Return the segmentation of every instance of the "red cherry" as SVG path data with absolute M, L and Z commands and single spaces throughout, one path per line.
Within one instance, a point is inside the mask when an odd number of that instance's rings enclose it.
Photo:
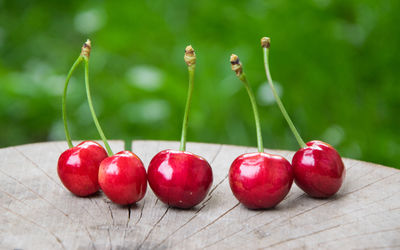
M 292 162 L 295 179 L 295 183 L 306 193 L 313 197 L 320 198 L 327 198 L 335 194 L 340 188 L 345 177 L 345 168 L 342 160 L 338 152 L 330 145 L 324 142 L 315 140 L 307 143 L 307 147 L 301 149 L 296 152 L 293 158 Z
M 148 170 L 148 176 L 149 184 L 156 196 L 163 202 L 171 206 L 186 209 L 197 205 L 205 198 L 213 182 L 212 170 L 208 162 L 203 158 L 194 154 L 184 151 L 164 150 L 155 155 L 151 161 Z
M 242 204 L 251 209 L 259 209 L 272 208 L 281 202 L 290 190 L 293 180 L 293 176 L 291 164 L 282 156 L 265 153 L 249 153 L 238 156 L 233 162 L 230 168 L 229 175 L 229 180 L 231 189 L 234 195 Z
M 59 177 L 66 188 L 74 194 L 78 196 L 87 196 L 93 194 L 99 190 L 98 175 L 98 171 L 101 161 L 107 157 L 107 153 L 101 145 L 93 141 L 84 141 L 76 146 L 66 150 L 59 157 L 57 170 Z
M 115 203 L 122 205 L 132 204 L 142 199 L 146 193 L 147 185 L 147 180 L 146 171 L 141 160 L 133 153 L 129 151 L 122 151 L 103 160 L 100 165 L 98 176 L 99 183 L 103 191 L 109 199 Z

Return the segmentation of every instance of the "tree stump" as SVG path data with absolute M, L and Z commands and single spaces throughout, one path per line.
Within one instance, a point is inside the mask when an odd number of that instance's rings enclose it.
M 56 168 L 59 155 L 67 148 L 66 142 L 47 142 L 0 149 L 0 249 L 207 249 L 304 248 L 320 249 L 400 248 L 400 170 L 369 163 L 344 158 L 347 173 L 345 181 L 339 193 L 329 199 L 314 199 L 309 197 L 294 184 L 289 194 L 275 209 L 265 210 L 248 210 L 237 201 L 230 190 L 227 175 L 231 163 L 239 155 L 248 152 L 256 152 L 256 148 L 199 143 L 188 143 L 187 150 L 207 159 L 213 168 L 214 180 L 212 188 L 204 201 L 193 209 L 181 210 L 169 207 L 158 200 L 149 187 L 144 199 L 132 206 L 121 206 L 111 203 L 102 192 L 87 198 L 76 197 L 64 188 L 58 177 Z M 146 167 L 155 154 L 164 149 L 178 149 L 179 142 L 155 141 L 133 141 L 132 149 L 142 160 Z M 294 152 L 266 149 L 266 152 L 281 154 L 290 161 Z M 115 153 L 123 149 L 123 141 L 112 141 L 111 145 Z

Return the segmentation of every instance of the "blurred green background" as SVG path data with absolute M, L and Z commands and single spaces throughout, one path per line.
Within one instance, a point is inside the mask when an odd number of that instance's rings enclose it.
M 197 54 L 196 78 L 187 140 L 205 142 L 256 146 L 256 134 L 251 106 L 244 88 L 230 69 L 229 57 L 232 52 L 238 54 L 259 102 L 264 142 L 267 148 L 297 150 L 298 146 L 273 100 L 271 92 L 266 84 L 259 41 L 262 36 L 270 36 L 272 40 L 270 63 L 272 74 L 288 111 L 305 140 L 320 139 L 334 145 L 343 156 L 399 167 L 400 137 L 398 129 L 400 122 L 399 110 L 400 106 L 400 0 L 311 0 L 295 1 L 269 0 L 230 1 L 226 0 L 180 1 L 145 0 L 139 1 L 66 1 L 0 0 L 0 147 L 51 140 L 64 140 L 61 116 L 61 94 L 66 73 L 80 52 L 81 44 L 88 38 L 92 39 L 93 48 L 91 59 L 91 85 L 95 107 L 107 138 L 129 140 L 134 139 L 179 140 L 187 88 L 187 69 L 183 59 L 185 45 L 192 44 Z M 82 66 L 71 80 L 68 99 L 69 125 L 74 139 L 97 139 L 98 135 L 92 121 L 85 97 Z

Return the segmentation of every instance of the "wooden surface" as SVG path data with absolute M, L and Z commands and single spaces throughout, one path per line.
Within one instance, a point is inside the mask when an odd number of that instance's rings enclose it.
M 239 155 L 246 152 L 255 152 L 256 148 L 196 143 L 188 143 L 187 150 L 207 158 L 213 168 L 214 180 L 213 186 L 205 200 L 192 210 L 180 210 L 168 207 L 158 200 L 149 187 L 144 199 L 135 205 L 123 207 L 113 204 L 101 193 L 88 198 L 78 198 L 67 191 L 62 185 L 58 177 L 56 169 L 58 157 L 67 147 L 66 142 L 48 142 L 0 149 L 0 249 L 190 249 L 194 248 L 199 249 L 292 248 L 333 249 L 400 248 L 400 170 L 344 158 L 347 174 L 343 187 L 337 195 L 330 199 L 323 200 L 309 198 L 294 183 L 288 196 L 275 209 L 257 211 L 249 210 L 239 204 L 230 191 L 227 175 L 231 162 Z M 162 149 L 178 149 L 178 142 L 134 141 L 132 147 L 133 151 L 142 159 L 146 167 L 153 156 Z M 114 151 L 123 150 L 123 142 L 114 140 L 111 144 Z M 265 151 L 281 154 L 290 160 L 294 152 L 270 150 Z

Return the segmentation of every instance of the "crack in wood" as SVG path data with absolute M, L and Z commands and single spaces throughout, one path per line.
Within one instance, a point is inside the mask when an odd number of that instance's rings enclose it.
M 302 212 L 295 214 L 295 215 L 288 218 L 287 221 L 292 220 L 292 219 L 305 214 L 308 213 L 313 210 L 321 207 L 335 200 L 338 200 L 336 199 L 331 199 L 325 202 L 310 208 L 302 211 Z
M 108 207 L 110 217 L 112 221 L 112 226 L 114 226 L 115 225 L 113 213 L 111 207 L 111 202 L 109 202 L 105 199 L 102 200 L 107 204 L 107 209 Z M 110 246 L 110 249 L 112 250 L 113 248 L 110 232 L 110 227 L 107 227 L 108 237 L 109 242 Z
M 112 244 L 111 235 L 110 234 L 110 230 L 108 226 L 107 230 L 108 234 L 108 238 L 110 247 L 111 250 L 113 249 Z
M 233 236 L 241 232 L 246 228 L 244 227 L 240 228 L 242 229 L 236 231 L 229 235 L 225 237 L 220 239 L 213 243 L 204 247 L 205 248 L 211 247 L 212 246 L 216 244 Z M 263 224 L 263 225 L 252 230 L 252 232 L 256 230 L 257 230 L 262 227 L 270 224 L 275 221 L 279 219 L 280 218 L 276 218 L 267 223 Z M 255 216 L 254 214 L 253 216 L 246 218 L 246 220 L 247 220 Z M 265 210 L 263 211 L 256 214 L 257 215 L 258 215 L 264 212 Z
M 204 207 L 202 207 L 197 211 L 196 211 L 194 216 L 193 216 L 187 221 L 183 224 L 177 229 L 174 231 L 158 244 L 153 248 L 156 248 L 160 246 L 169 238 L 182 228 L 192 221 L 194 219 L 197 217 L 199 210 L 200 210 Z
M 104 218 L 108 217 L 107 214 L 108 213 L 106 213 L 101 209 L 96 200 L 97 199 L 91 199 L 93 198 L 89 197 L 89 200 L 96 205 L 96 206 L 102 215 L 103 214 L 105 217 Z
M 270 248 L 275 247 L 282 244 L 295 240 L 297 240 L 303 238 L 304 238 L 317 234 L 340 227 L 342 225 L 338 224 L 340 225 L 337 225 L 320 230 L 307 234 L 296 237 L 292 237 L 287 239 L 270 245 L 261 248 Z
M 280 219 L 282 219 L 278 217 L 266 223 L 251 230 L 251 232 L 255 232 L 255 231 L 260 229 L 261 228 L 271 224 L 276 221 Z M 244 229 L 245 228 L 241 228 L 241 229 L 220 240 L 217 240 L 219 241 L 210 245 L 211 246 L 212 246 L 221 241 L 229 238 L 243 231 Z M 247 221 L 252 218 L 257 216 L 263 213 L 268 210 L 263 210 L 251 216 L 246 218 Z M 313 209 L 308 209 L 310 210 L 303 211 L 303 212 L 296 215 L 287 219 L 288 221 L 293 218 L 300 215 L 305 213 Z M 294 201 L 295 201 L 299 199 L 304 196 L 305 196 L 305 192 L 294 199 Z M 289 198 L 290 194 L 289 196 L 284 199 Z M 286 222 L 285 225 L 287 224 Z M 208 245 L 207 247 L 209 247 Z
M 138 219 L 135 223 L 136 226 L 140 221 L 142 217 L 144 206 L 145 208 L 145 200 L 143 200 L 143 205 L 141 209 L 139 218 Z
M 70 219 L 67 213 L 66 213 L 57 207 L 42 196 L 29 187 L 24 184 L 15 178 L 7 174 L 3 171 L 0 168 L 0 172 L 4 175 L 15 181 L 17 183 L 24 187 L 41 199 L 47 203 L 61 213 L 66 217 Z
M 34 191 L 34 190 L 27 186 L 17 179 L 7 174 L 3 171 L 0 168 L 0 172 L 4 175 L 13 180 L 24 187 L 30 191 L 38 197 L 43 200 L 58 211 L 60 212 L 71 221 L 75 223 L 76 222 L 72 220 L 67 213 L 57 207 L 38 193 Z M 48 177 L 53 181 L 55 182 L 56 181 L 52 178 L 32 160 L 23 153 L 14 147 L 12 147 L 13 149 L 21 155 L 27 160 L 33 164 L 33 166 L 37 167 L 39 169 Z M 81 207 L 87 214 L 93 218 L 93 217 L 88 211 L 88 210 L 81 206 Z M 88 231 L 87 227 L 85 227 L 86 231 Z M 89 232 L 89 238 L 91 237 Z M 61 186 L 59 183 L 58 185 L 61 187 Z
M 281 218 L 277 218 L 275 219 L 270 221 L 252 230 L 252 232 L 261 228 L 262 227 L 266 226 L 279 219 Z M 245 219 L 248 220 L 261 214 L 269 210 L 263 210 L 259 212 L 254 215 L 253 215 L 249 217 Z M 293 202 L 294 202 L 299 199 L 305 196 L 307 194 L 303 193 L 302 194 L 295 198 L 294 198 Z
M 213 196 L 209 196 L 202 204 L 200 208 L 196 211 L 195 212 L 195 216 L 206 206 L 212 197 Z
M 35 167 L 38 169 L 47 177 L 59 187 L 62 189 L 65 189 L 60 184 L 45 171 L 41 168 L 40 168 L 38 164 L 36 163 L 30 158 L 21 151 L 15 147 L 11 147 L 22 156 Z
M 198 216 L 198 213 L 206 206 L 201 206 L 189 220 L 188 220 L 178 228 L 170 234 L 165 238 L 158 244 L 153 248 L 156 248 L 160 246 L 169 238 L 177 232 L 182 228 L 185 226 Z
M 88 215 L 94 220 L 98 220 L 83 206 L 79 206 L 84 210 L 85 210 Z
M 236 202 L 238 203 L 223 213 L 211 222 L 194 233 L 185 238 L 180 242 L 179 241 L 178 245 L 182 243 L 190 238 L 204 230 L 215 223 L 223 217 L 229 213 L 233 210 L 240 205 L 240 202 Z
M 101 213 L 102 215 L 103 213 L 105 219 L 106 218 L 110 217 L 108 215 L 108 213 L 106 213 L 102 210 L 98 204 L 96 199 L 93 199 L 89 197 L 89 200 L 93 202 Z M 108 236 L 110 244 L 111 246 L 111 238 L 109 230 L 109 228 L 107 228 L 108 232 Z M 106 221 L 110 221 L 107 219 L 106 219 Z
M 114 218 L 110 203 L 106 204 L 108 205 L 108 210 L 109 210 L 112 221 L 112 224 L 114 227 L 115 223 Z
M 194 216 L 193 217 L 197 216 L 198 213 L 208 204 L 212 197 L 212 193 L 217 189 L 220 184 L 221 184 L 227 179 L 228 175 L 227 174 L 223 180 L 222 180 L 216 185 L 214 187 L 209 193 L 207 198 L 206 199 L 202 204 L 200 208 L 196 211 Z
M 149 237 L 155 228 L 161 221 L 165 216 L 169 210 L 171 208 L 169 207 L 168 206 L 164 213 L 159 219 L 152 227 L 149 231 L 144 239 L 137 249 L 141 249 L 141 248 L 145 242 Z
M 0 189 L 0 193 L 1 192 L 6 195 L 10 197 L 10 198 L 22 203 L 26 206 L 32 208 L 32 207 L 31 205 L 27 203 L 22 200 L 21 200 L 5 191 L 4 191 Z
M 261 214 L 266 213 L 264 212 L 268 211 L 268 209 L 263 209 L 265 210 L 262 210 L 256 213 L 251 216 L 247 217 L 246 220 L 248 220 Z M 291 193 L 285 197 L 283 201 L 285 201 L 289 199 L 293 194 L 294 193 Z M 305 195 L 306 194 L 303 194 L 294 199 L 295 200 L 296 200 Z M 266 225 L 265 223 L 264 226 Z M 267 224 L 269 224 L 268 222 Z
M 370 174 L 376 171 L 376 169 L 373 169 L 373 170 L 369 172 L 370 171 L 367 171 L 361 175 L 356 178 L 351 180 L 353 182 L 355 182 L 367 176 L 367 177 L 372 175 Z
M 228 178 L 228 173 L 222 180 L 213 187 L 209 193 L 209 196 L 211 196 L 214 191 Z
M 88 226 L 84 226 L 85 230 L 87 233 L 91 242 L 91 244 L 94 250 L 95 249 L 96 249 L 94 241 L 92 236 L 87 227 Z
M 213 246 L 219 243 L 220 242 L 225 240 L 233 236 L 233 235 L 237 235 L 235 234 L 242 232 L 244 229 L 244 227 L 242 227 L 241 230 L 240 230 L 228 235 L 228 236 L 222 238 L 210 244 L 203 247 L 203 249 L 205 249 Z
M 0 207 L 7 211 L 8 212 L 15 215 L 15 216 L 19 217 L 28 222 L 35 225 L 43 230 L 47 232 L 55 238 L 55 239 L 60 245 L 63 249 L 66 249 L 61 239 L 54 233 L 49 230 L 45 227 L 29 219 L 22 215 L 15 212 L 10 209 L 4 207 L 0 205 Z
M 366 188 L 381 181 L 391 177 L 394 175 L 398 174 L 398 172 L 394 172 L 396 173 L 391 174 L 374 181 L 375 182 L 372 182 L 359 188 L 352 191 L 348 192 L 342 195 L 345 196 L 361 190 Z
M 217 157 L 220 153 L 222 149 L 223 145 L 220 145 L 216 153 L 210 162 L 210 167 L 216 159 Z
M 30 205 L 19 199 L 15 197 L 10 194 L 8 194 L 8 193 L 1 190 L 0 190 L 3 194 L 4 193 L 15 200 L 22 203 L 28 207 L 33 208 Z M 85 230 L 87 232 L 88 236 L 91 241 L 93 247 L 95 250 L 95 248 L 92 236 L 89 231 L 87 227 L 82 225 L 81 225 Z M 76 222 L 71 219 L 72 218 L 67 217 L 71 222 L 76 223 Z M 92 217 L 93 219 L 95 218 L 93 217 Z
M 260 228 L 267 226 L 280 219 L 282 218 L 276 217 L 278 218 L 273 218 L 275 219 L 268 221 L 270 222 L 265 223 L 262 225 L 256 228 L 251 230 L 251 232 L 256 232 L 254 231 L 260 230 Z
M 390 229 L 377 231 L 365 233 L 361 233 L 354 234 L 349 236 L 336 238 L 331 240 L 318 243 L 318 245 L 321 245 L 326 244 L 332 242 L 339 241 L 347 239 L 350 239 L 355 237 L 369 235 L 379 233 L 383 233 L 387 232 L 396 231 L 400 230 L 400 227 L 398 227 L 396 228 Z
M 286 225 L 289 224 L 292 219 L 305 214 L 310 212 L 327 204 L 337 199 L 331 199 L 323 203 L 308 209 L 304 210 L 301 212 L 294 215 L 295 216 L 291 216 L 288 218 L 281 221 L 285 221 L 285 223 L 284 223 L 272 228 L 274 230 L 281 227 Z M 269 222 L 268 224 L 270 224 Z
M 373 215 L 380 215 L 380 216 L 382 215 L 382 211 L 377 212 L 371 213 L 370 213 L 363 215 L 363 219 L 364 217 L 367 218 Z M 360 222 L 359 218 L 357 216 L 355 220 L 351 220 L 346 223 L 346 226 Z M 389 209 L 388 211 L 390 211 Z
M 363 206 L 358 208 L 336 216 L 334 216 L 324 220 L 323 222 L 319 223 L 320 224 L 325 223 L 328 221 L 335 220 L 342 217 L 351 215 L 357 212 L 365 210 L 366 208 L 367 207 L 373 204 L 375 204 L 379 202 L 387 199 L 393 196 L 394 195 L 388 195 L 390 196 L 385 196 L 385 197 L 368 203 L 364 205 L 361 205 Z M 390 212 L 393 209 L 389 209 Z M 373 214 L 369 214 L 367 215 L 371 215 Z
M 126 222 L 124 231 L 123 240 L 122 249 L 124 249 L 126 237 L 128 227 L 131 216 L 131 208 L 132 204 L 129 204 L 128 207 L 128 217 L 127 222 Z
M 349 168 L 346 168 L 346 165 L 345 168 L 346 173 L 348 173 L 348 171 L 352 169 L 355 165 L 350 166 Z

